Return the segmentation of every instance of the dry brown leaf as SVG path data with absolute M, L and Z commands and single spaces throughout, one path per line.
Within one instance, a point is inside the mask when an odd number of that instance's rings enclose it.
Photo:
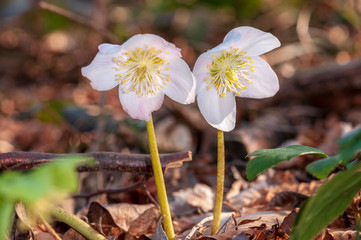
M 257 229 L 256 233 L 253 229 L 246 229 L 243 231 L 233 239 L 238 240 L 247 240 L 252 239 L 259 240 L 263 240 L 262 235 L 267 236 L 263 233 L 264 232 L 260 230 L 258 231 Z
M 292 191 L 284 191 L 277 194 L 273 197 L 269 203 L 269 205 L 274 206 L 278 206 L 283 207 L 291 205 L 292 208 L 295 208 L 300 206 L 308 197 L 306 195 Z
M 238 227 L 239 230 L 246 229 L 248 228 L 261 226 L 264 224 L 266 229 L 271 229 L 272 226 L 278 223 L 277 221 L 280 221 L 284 219 L 289 213 L 289 211 L 260 211 L 262 212 L 257 212 L 249 214 L 244 214 L 240 217 L 236 218 L 237 222 L 241 222 L 246 220 L 250 222 L 243 224 L 239 226 Z M 230 230 L 234 229 L 234 225 L 229 225 L 226 230 Z M 250 221 L 253 220 L 255 221 Z
M 63 236 L 63 240 L 85 240 L 87 239 L 75 230 L 72 228 L 71 227 L 68 231 L 67 230 Z
M 157 226 L 154 234 L 152 237 L 152 240 L 168 240 L 167 236 L 162 226 L 163 218 L 164 217 L 162 217 Z
M 332 235 L 331 236 L 328 230 L 329 229 L 324 229 L 322 232 L 315 237 L 314 236 L 314 240 L 335 240 Z
M 178 233 L 182 233 L 187 230 L 192 228 L 194 225 L 195 224 L 188 219 L 190 218 L 184 217 L 182 218 L 178 218 L 173 220 L 173 224 L 174 230 L 176 234 Z
M 239 222 L 236 227 L 237 229 L 238 226 L 250 223 L 257 221 L 261 219 L 261 217 L 257 218 L 259 219 L 249 220 L 251 219 L 246 219 Z
M 119 234 L 124 233 L 124 230 L 117 226 L 112 216 L 107 209 L 102 206 L 98 203 L 96 202 L 92 202 L 89 207 L 89 210 L 87 216 L 88 222 L 98 231 L 102 233 L 106 236 L 110 238 L 115 239 Z
M 200 235 L 201 237 L 196 239 L 215 239 L 219 240 L 228 239 L 234 239 L 235 235 L 241 239 L 246 239 L 244 235 L 256 237 L 260 240 L 264 240 L 260 237 L 263 236 L 259 231 L 269 230 L 280 221 L 284 219 L 289 213 L 289 211 L 260 211 L 255 213 L 247 214 L 242 214 L 242 216 L 236 217 L 236 221 L 243 224 L 238 226 L 236 231 L 236 226 L 233 224 L 226 225 L 224 229 L 220 229 L 219 233 L 215 235 L 210 236 L 210 225 L 206 223 L 212 220 L 210 217 L 208 221 L 203 220 L 196 225 L 201 226 L 208 226 L 207 229 L 200 229 L 195 233 L 190 235 L 195 236 Z M 223 217 L 221 219 L 221 225 L 226 222 L 230 214 L 223 213 Z M 272 240 L 278 240 L 277 238 Z
M 232 231 L 228 231 L 224 233 L 220 234 L 218 234 L 210 236 L 203 236 L 199 238 L 196 239 L 199 240 L 229 240 L 233 239 L 233 237 L 238 235 L 239 233 L 239 231 L 234 230 Z
M 153 207 L 145 211 L 134 221 L 130 224 L 127 235 L 133 236 L 150 235 L 154 233 L 156 229 L 159 218 L 160 220 L 161 214 L 160 209 L 157 207 Z
M 259 230 L 255 232 L 254 235 L 254 240 L 265 240 L 267 237 L 265 233 L 263 231 Z
M 241 179 L 239 179 L 232 183 L 231 189 L 226 193 L 226 195 L 225 199 L 231 199 L 239 194 L 243 189 L 247 189 L 249 184 L 243 178 L 239 177 Z
M 34 240 L 56 240 L 52 235 L 46 232 L 36 231 L 34 233 Z M 73 238 L 71 239 L 78 240 L 77 238 Z
M 347 231 L 340 229 L 327 229 L 329 233 L 334 239 L 335 240 L 355 240 L 357 232 L 354 230 L 345 230 Z M 361 238 L 361 233 L 360 236 Z
M 118 204 L 104 205 L 103 207 L 107 210 L 108 210 L 112 217 L 116 225 L 125 231 L 128 231 L 129 228 L 132 223 L 143 213 L 147 210 L 155 206 L 153 205 L 155 204 L 147 204 L 141 205 L 135 204 L 131 204 L 121 203 L 123 204 Z
M 267 237 L 267 240 L 289 240 L 289 238 L 288 234 L 284 233 L 280 227 L 278 223 L 271 228 L 273 228 L 273 232 Z
M 280 227 L 281 227 L 282 231 L 287 234 L 290 235 L 293 225 L 297 212 L 294 210 L 286 217 L 285 217 Z
M 213 197 L 214 195 L 212 189 L 208 186 L 204 184 L 197 184 L 192 188 L 182 189 L 178 192 L 174 192 L 173 195 L 174 200 L 170 202 L 170 207 L 173 213 L 178 216 L 182 216 L 193 213 L 195 212 L 197 208 L 201 208 L 205 212 L 211 211 L 213 208 Z
M 87 218 L 89 223 L 93 223 L 97 224 L 101 223 L 102 225 L 115 226 L 116 226 L 114 220 L 108 210 L 97 202 L 92 202 L 89 207 L 89 212 L 88 210 Z
M 269 186 L 264 176 L 260 176 L 257 180 L 257 182 L 250 187 L 242 191 L 237 195 L 234 195 L 228 198 L 226 195 L 226 200 L 234 207 L 238 209 L 241 209 L 246 206 L 250 204 L 256 200 L 262 198 L 264 198 L 264 194 L 261 194 L 263 190 L 268 188 Z

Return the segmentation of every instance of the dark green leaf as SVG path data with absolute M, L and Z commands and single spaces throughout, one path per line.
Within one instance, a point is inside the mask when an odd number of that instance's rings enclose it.
M 289 160 L 297 156 L 310 154 L 319 156 L 324 158 L 329 157 L 324 153 L 318 149 L 306 146 L 298 145 L 292 145 L 284 148 L 268 149 L 264 149 L 258 150 L 245 157 L 256 156 L 256 157 L 248 162 L 246 172 L 248 180 L 252 181 L 259 175 L 271 167 L 274 166 L 283 161 Z
M 320 178 L 318 179 L 323 179 L 327 178 L 330 173 L 336 168 L 336 166 L 342 162 L 339 156 L 340 155 L 336 155 L 331 157 L 322 159 L 314 162 L 308 165 L 307 165 L 306 169 L 309 173 L 315 177 Z
M 322 185 L 318 190 L 315 195 L 308 199 L 305 204 L 301 207 L 300 211 L 296 217 L 293 231 L 291 234 L 291 240 L 310 240 L 336 218 L 343 213 L 361 187 L 361 171 L 360 173 L 361 162 L 349 169 L 340 173 L 329 181 Z
M 339 140 L 340 147 L 339 152 L 342 161 L 344 165 L 345 165 L 351 161 L 358 151 L 360 151 L 361 147 L 361 127 L 352 131 L 340 139 Z

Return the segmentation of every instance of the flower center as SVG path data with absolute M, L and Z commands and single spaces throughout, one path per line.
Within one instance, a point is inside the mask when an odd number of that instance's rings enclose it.
M 120 89 L 123 93 L 135 92 L 140 97 L 149 94 L 156 95 L 170 80 L 170 75 L 164 73 L 164 70 L 169 70 L 169 62 L 163 57 L 158 57 L 162 50 L 156 50 L 154 47 L 149 49 L 148 44 L 145 49 L 139 47 L 132 51 L 125 52 L 124 56 L 114 57 L 114 61 L 118 66 L 113 68 L 121 73 L 116 74 L 116 81 L 119 83 Z
M 208 65 L 209 73 L 210 71 L 211 78 L 206 78 L 205 80 L 208 85 L 206 89 L 211 90 L 212 85 L 216 88 L 218 92 L 221 97 L 225 97 L 228 92 L 233 92 L 236 96 L 240 94 L 241 91 L 247 88 L 246 84 L 253 84 L 252 79 L 255 77 L 250 76 L 250 72 L 255 71 L 254 61 L 250 57 L 246 55 L 248 52 L 241 51 L 237 48 L 231 47 L 229 51 L 224 50 L 222 54 L 218 56 L 212 55 L 212 63 Z

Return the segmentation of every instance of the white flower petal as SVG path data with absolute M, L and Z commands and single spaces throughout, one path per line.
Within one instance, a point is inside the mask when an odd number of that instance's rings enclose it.
M 238 27 L 232 30 L 228 33 L 224 39 L 223 43 L 220 44 L 214 48 L 208 51 L 213 53 L 225 50 L 230 50 L 230 47 L 238 48 L 242 51 L 246 51 L 248 56 L 257 56 L 263 54 L 272 50 L 280 46 L 280 41 L 274 36 L 270 33 L 264 32 L 258 29 L 244 26 L 245 27 Z
M 82 68 L 81 71 L 83 76 L 88 78 L 91 82 L 91 86 L 96 90 L 101 91 L 105 91 L 113 88 L 118 85 L 118 83 L 115 76 L 116 72 L 113 67 L 117 66 L 116 65 L 113 60 L 113 54 L 106 54 L 98 53 L 95 57 L 93 61 L 87 66 Z
M 212 54 L 211 52 L 207 52 L 202 54 L 198 57 L 193 69 L 193 74 L 196 80 L 196 93 L 198 93 L 200 89 L 201 84 L 204 83 L 206 78 L 208 77 L 210 78 L 211 77 L 209 72 L 208 65 L 212 63 Z
M 170 70 L 165 70 L 165 73 L 170 75 L 170 82 L 167 82 L 167 84 L 163 90 L 164 93 L 173 100 L 185 104 L 189 104 L 194 102 L 195 98 L 195 86 L 196 86 L 194 77 L 187 64 L 183 60 L 178 58 L 171 61 L 169 65 Z
M 215 128 L 227 132 L 233 130 L 235 126 L 236 108 L 235 98 L 233 93 L 228 93 L 225 97 L 221 97 L 218 93 L 215 88 L 212 88 L 208 91 L 206 88 L 202 87 L 199 92 L 197 96 L 197 100 L 200 111 L 203 116 L 208 123 Z
M 241 50 L 246 51 L 248 56 L 257 56 L 263 54 L 272 50 L 280 46 L 280 41 L 274 36 L 270 33 L 264 32 L 258 29 L 250 27 L 239 27 L 230 31 L 226 36 L 223 42 L 225 44 L 231 45 L 240 49 Z
M 155 48 L 155 50 L 160 50 L 163 52 L 159 54 L 160 57 L 164 57 L 167 59 L 180 58 L 181 56 L 180 49 L 178 48 L 173 44 L 166 41 L 166 40 L 159 36 L 152 34 L 139 34 L 132 37 L 122 44 L 122 48 L 123 47 L 131 51 L 134 50 L 139 47 L 143 49 L 144 49 L 148 46 L 150 48 Z
M 98 46 L 99 52 L 105 54 L 109 54 L 117 52 L 121 50 L 123 46 L 119 45 L 105 43 L 103 44 L 102 44 Z
M 269 65 L 266 61 L 259 57 L 252 57 L 253 62 L 254 61 L 253 65 L 255 66 L 255 71 L 250 74 L 254 76 L 253 84 L 247 84 L 247 89 L 242 90 L 238 96 L 240 97 L 255 98 L 257 99 L 271 97 L 275 95 L 279 89 L 279 83 L 278 78 L 276 74 Z M 245 80 L 240 80 L 243 81 Z
M 150 121 L 150 114 L 154 111 L 158 110 L 161 106 L 163 102 L 164 97 L 164 93 L 160 92 L 154 96 L 154 95 L 147 94 L 140 97 L 134 92 L 124 93 L 120 90 L 119 93 L 119 97 L 121 104 L 123 108 L 132 118 L 141 120 Z

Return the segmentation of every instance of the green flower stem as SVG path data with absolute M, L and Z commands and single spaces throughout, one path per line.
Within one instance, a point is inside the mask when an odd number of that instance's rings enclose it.
M 76 216 L 59 207 L 56 207 L 52 210 L 51 215 L 60 220 L 68 225 L 84 236 L 86 238 L 90 240 L 108 240 L 104 236 L 94 229 L 88 224 Z
M 157 190 L 158 197 L 162 215 L 164 216 L 163 224 L 165 232 L 167 236 L 170 240 L 174 238 L 175 236 L 173 228 L 171 216 L 168 204 L 168 201 L 166 191 L 163 174 L 159 156 L 153 124 L 152 115 L 150 115 L 150 121 L 146 122 L 147 131 L 150 151 L 152 164 Z
M 211 232 L 212 236 L 213 235 L 217 233 L 219 228 L 222 210 L 224 185 L 225 163 L 224 137 L 223 131 L 219 130 L 217 130 L 217 181 L 215 199 L 213 218 Z

